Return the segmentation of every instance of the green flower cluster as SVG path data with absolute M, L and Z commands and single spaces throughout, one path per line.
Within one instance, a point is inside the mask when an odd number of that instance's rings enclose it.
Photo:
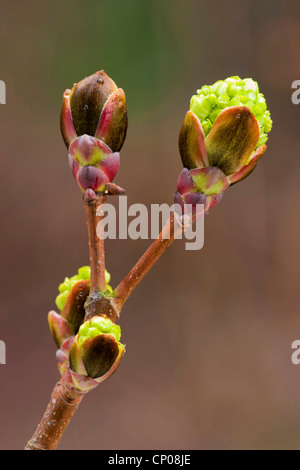
M 258 121 L 260 129 L 260 136 L 257 147 L 266 143 L 268 139 L 267 133 L 269 133 L 272 127 L 272 120 L 263 94 L 259 92 L 258 84 L 250 78 L 242 79 L 238 76 L 230 77 L 225 80 L 220 80 L 210 86 L 205 85 L 201 89 L 197 90 L 197 95 L 192 96 L 190 106 L 191 111 L 198 117 L 201 122 L 205 136 L 209 134 L 213 124 L 218 116 L 225 108 L 233 106 L 248 106 Z
M 81 325 L 78 334 L 78 343 L 80 347 L 87 338 L 93 338 L 102 334 L 108 334 L 113 336 L 118 343 L 121 337 L 121 331 L 120 326 L 113 323 L 110 319 L 104 317 L 100 317 L 95 316 L 90 320 Z
M 56 298 L 55 302 L 59 310 L 62 310 L 64 307 L 69 294 L 73 286 L 79 281 L 90 279 L 90 266 L 84 266 L 78 269 L 78 274 L 73 276 L 70 278 L 66 277 L 63 283 L 59 285 L 58 289 L 60 293 Z M 109 284 L 111 276 L 105 269 L 105 279 L 107 286 L 107 291 L 112 292 L 113 290 Z

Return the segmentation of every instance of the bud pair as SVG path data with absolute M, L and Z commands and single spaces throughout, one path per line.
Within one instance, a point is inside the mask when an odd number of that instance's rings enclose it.
M 84 307 L 90 291 L 90 266 L 84 266 L 78 269 L 78 273 L 70 278 L 66 277 L 64 281 L 58 287 L 59 293 L 55 301 L 57 306 L 62 313 L 58 314 L 53 310 L 49 312 L 48 319 L 49 324 L 52 335 L 58 347 L 59 347 L 68 339 L 76 334 L 84 320 L 85 314 L 85 309 Z M 112 293 L 112 287 L 108 284 L 110 281 L 110 275 L 105 269 L 105 278 L 107 291 Z
M 61 115 L 61 131 L 65 142 L 69 150 L 69 162 L 71 170 L 78 184 L 83 191 L 90 188 L 96 191 L 103 191 L 108 183 L 112 182 L 119 168 L 119 152 L 126 137 L 127 125 L 127 118 L 126 101 L 124 91 L 118 87 L 102 70 L 74 85 L 73 90 L 66 90 L 64 94 Z
M 59 285 L 60 294 L 56 297 L 56 303 L 60 310 L 60 315 L 53 311 L 49 312 L 48 319 L 51 332 L 58 348 L 56 355 L 59 371 L 72 386 L 86 391 L 93 387 L 110 376 L 117 367 L 125 347 L 119 343 L 120 337 L 120 327 L 107 318 L 101 316 L 93 317 L 89 322 L 84 322 L 85 314 L 85 304 L 90 288 L 90 266 L 85 266 L 78 269 L 78 274 L 69 278 L 65 278 L 64 282 Z M 110 280 L 110 275 L 106 270 L 105 275 L 107 286 L 107 291 L 112 292 L 112 288 L 108 284 Z

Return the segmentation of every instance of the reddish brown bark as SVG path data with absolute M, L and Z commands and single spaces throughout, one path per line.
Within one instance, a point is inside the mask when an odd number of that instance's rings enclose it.
M 32 438 L 27 444 L 24 450 L 55 450 L 66 428 L 81 402 L 84 395 L 80 392 L 71 388 L 64 384 L 59 382 L 55 386 L 45 413 Z
M 106 196 L 103 192 L 98 195 L 95 194 L 94 198 L 90 199 L 86 197 L 84 199 L 84 203 L 86 214 L 88 230 L 89 240 L 90 268 L 91 266 L 91 289 L 90 291 L 91 295 L 96 291 L 106 291 L 105 272 L 105 262 L 104 241 L 102 237 L 98 237 L 97 232 L 97 225 L 101 218 L 102 217 L 97 215 L 97 210 L 106 200 Z

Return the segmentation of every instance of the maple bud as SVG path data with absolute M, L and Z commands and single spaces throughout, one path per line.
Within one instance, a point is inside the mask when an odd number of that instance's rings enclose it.
M 259 160 L 266 150 L 267 133 L 272 129 L 272 121 L 263 94 L 259 92 L 258 83 L 250 79 L 241 79 L 237 77 L 230 77 L 223 81 L 219 81 L 210 86 L 203 86 L 191 100 L 191 108 L 187 113 L 179 135 L 179 148 L 184 168 L 179 177 L 175 197 L 175 203 L 185 204 L 187 200 L 196 200 L 196 194 L 204 195 L 207 209 L 211 208 L 220 201 L 225 190 L 231 185 L 247 177 L 255 168 Z
M 104 191 L 112 182 L 118 170 L 120 161 L 119 152 L 125 140 L 127 129 L 127 115 L 125 93 L 101 70 L 86 78 L 77 84 L 70 90 L 66 90 L 64 94 L 61 115 L 61 132 L 69 151 L 69 164 L 74 177 L 82 190 L 91 189 L 95 191 Z

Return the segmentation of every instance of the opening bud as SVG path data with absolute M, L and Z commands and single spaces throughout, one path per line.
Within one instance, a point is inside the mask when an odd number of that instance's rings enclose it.
M 81 326 L 77 335 L 71 347 L 69 357 L 71 370 L 77 373 L 91 378 L 104 380 L 110 376 L 116 369 L 125 350 L 124 345 L 120 343 L 121 331 L 120 326 L 115 324 L 108 318 L 100 316 L 94 316 L 91 320 L 86 322 Z

